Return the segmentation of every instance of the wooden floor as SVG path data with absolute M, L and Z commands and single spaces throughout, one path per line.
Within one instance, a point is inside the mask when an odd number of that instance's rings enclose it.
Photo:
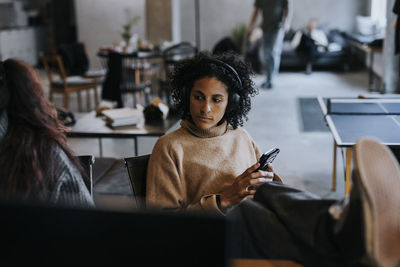
M 298 267 L 303 266 L 292 261 L 280 260 L 272 260 L 252 259 L 236 259 L 231 261 L 230 266 L 233 267 Z

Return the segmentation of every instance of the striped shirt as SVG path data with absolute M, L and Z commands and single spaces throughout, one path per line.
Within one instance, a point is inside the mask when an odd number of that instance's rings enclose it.
M 50 204 L 69 206 L 80 206 L 89 207 L 94 206 L 93 200 L 87 188 L 79 171 L 60 147 L 56 147 L 53 151 L 52 156 L 55 164 L 54 168 L 56 180 L 51 188 L 46 188 L 41 194 L 40 200 Z M 8 117 L 6 111 L 0 112 L 0 145 L 7 131 L 8 123 Z M 0 163 L 0 169 L 1 167 L 1 161 Z

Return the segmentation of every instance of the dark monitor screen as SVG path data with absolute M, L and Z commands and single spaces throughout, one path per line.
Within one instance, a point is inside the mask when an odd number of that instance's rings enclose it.
M 75 266 L 79 265 L 92 266 L 116 266 L 120 265 L 141 266 L 226 266 L 225 251 L 225 218 L 184 214 L 133 212 L 116 212 L 93 209 L 80 209 L 1 203 L 0 208 L 1 249 L 0 266 Z

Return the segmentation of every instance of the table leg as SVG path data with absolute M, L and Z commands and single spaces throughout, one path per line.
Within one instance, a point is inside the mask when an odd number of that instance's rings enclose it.
M 384 82 L 381 78 L 379 89 L 379 91 L 381 94 L 385 94 L 386 92 L 386 87 Z
M 374 54 L 371 50 L 371 52 L 369 52 L 369 59 L 370 57 L 369 64 L 370 64 L 369 71 L 369 91 L 375 91 L 375 87 L 373 83 L 374 78 L 373 80 L 374 75 L 373 70 L 374 58 Z
M 138 144 L 137 137 L 134 137 L 134 146 L 135 156 L 138 156 Z
M 141 82 L 141 78 L 140 75 L 141 77 L 139 66 L 135 69 L 135 83 L 138 84 Z
M 346 196 L 349 195 L 351 188 L 351 161 L 352 147 L 347 147 L 346 150 L 346 158 L 345 175 L 345 194 Z
M 332 183 L 332 191 L 335 191 L 336 189 L 336 167 L 337 151 L 337 145 L 335 140 L 334 139 L 333 156 L 333 166 Z
M 101 158 L 103 155 L 103 154 L 102 139 L 100 138 L 98 138 L 99 142 L 99 152 Z
M 335 140 L 333 140 L 333 162 L 332 179 L 332 191 L 336 191 L 336 157 L 337 145 Z

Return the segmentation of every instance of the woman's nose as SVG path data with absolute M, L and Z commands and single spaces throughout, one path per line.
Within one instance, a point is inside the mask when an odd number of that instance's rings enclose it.
M 205 113 L 207 113 L 211 111 L 211 104 L 207 101 L 205 101 L 202 106 L 202 107 L 201 111 Z

